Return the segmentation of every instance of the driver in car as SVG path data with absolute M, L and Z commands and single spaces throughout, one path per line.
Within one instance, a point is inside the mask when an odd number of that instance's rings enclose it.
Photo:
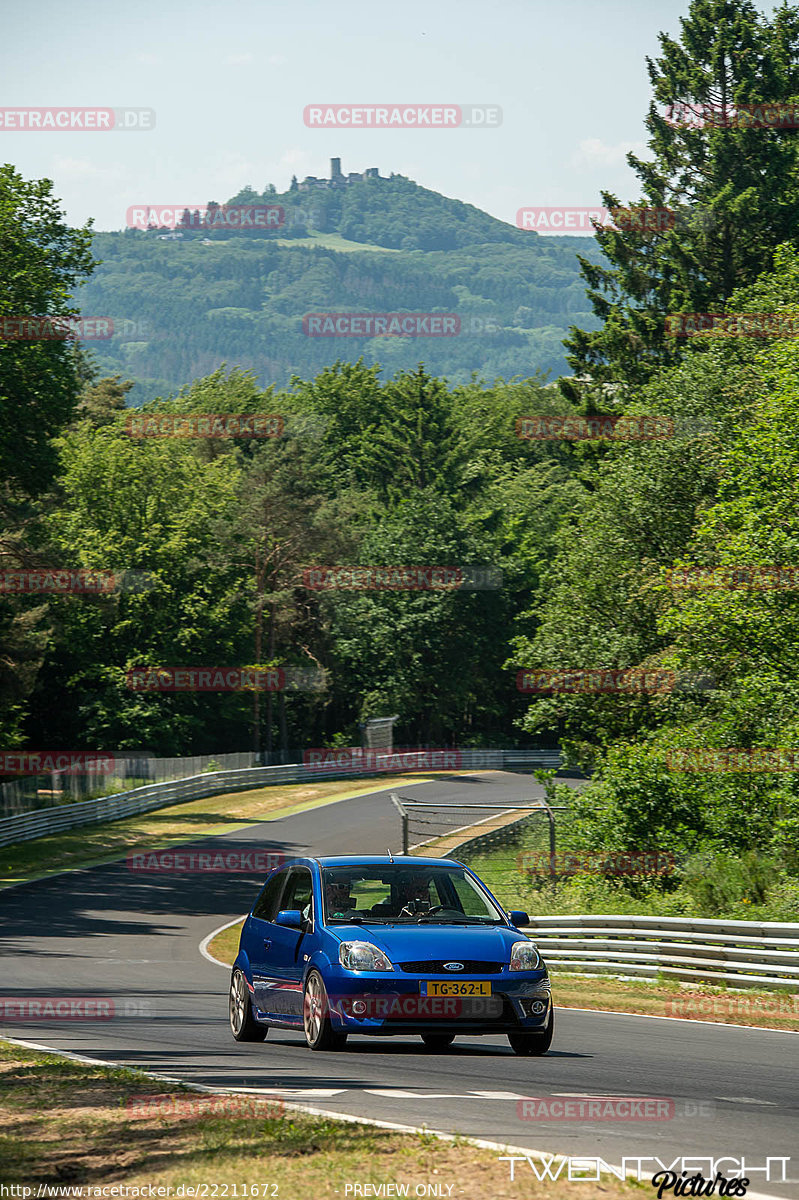
M 421 913 L 425 913 L 430 910 L 431 902 L 429 882 L 420 877 L 411 880 L 401 882 L 398 886 L 398 898 L 401 909 L 399 913 L 400 917 L 406 916 L 411 917 Z
M 339 878 L 328 883 L 326 887 L 326 898 L 328 914 L 334 917 L 340 917 L 353 911 L 356 906 L 356 900 L 351 896 L 352 878 Z

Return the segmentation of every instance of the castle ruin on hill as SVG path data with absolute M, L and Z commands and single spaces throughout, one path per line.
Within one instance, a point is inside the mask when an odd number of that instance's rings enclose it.
M 345 175 L 341 170 L 341 158 L 330 158 L 330 179 L 308 176 L 298 184 L 299 190 L 306 191 L 321 187 L 325 188 L 342 186 L 372 178 L 376 179 L 385 178 L 379 175 L 379 168 L 375 167 L 367 168 L 363 173 L 351 172 Z

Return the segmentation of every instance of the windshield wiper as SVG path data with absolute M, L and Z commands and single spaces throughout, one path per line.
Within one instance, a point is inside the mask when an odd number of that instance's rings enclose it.
M 457 918 L 452 918 L 422 915 L 417 918 L 416 923 L 437 923 L 453 925 L 469 925 L 475 923 L 471 921 Z
M 435 923 L 472 926 L 477 925 L 490 925 L 505 924 L 502 921 L 490 918 L 452 918 L 421 915 L 415 923 Z

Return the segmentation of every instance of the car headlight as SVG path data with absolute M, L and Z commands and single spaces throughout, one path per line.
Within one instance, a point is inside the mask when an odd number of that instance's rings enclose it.
M 361 941 L 342 942 L 339 949 L 339 962 L 345 969 L 356 971 L 393 971 L 393 965 L 385 955 L 373 944 Z
M 526 971 L 538 969 L 541 965 L 541 957 L 535 944 L 530 941 L 518 941 L 512 944 L 509 971 Z

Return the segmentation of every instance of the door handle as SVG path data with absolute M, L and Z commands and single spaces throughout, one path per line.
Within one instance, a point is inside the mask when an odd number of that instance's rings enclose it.
M 271 948 L 272 943 L 271 939 L 265 939 L 264 938 L 263 943 L 265 949 L 268 950 Z

